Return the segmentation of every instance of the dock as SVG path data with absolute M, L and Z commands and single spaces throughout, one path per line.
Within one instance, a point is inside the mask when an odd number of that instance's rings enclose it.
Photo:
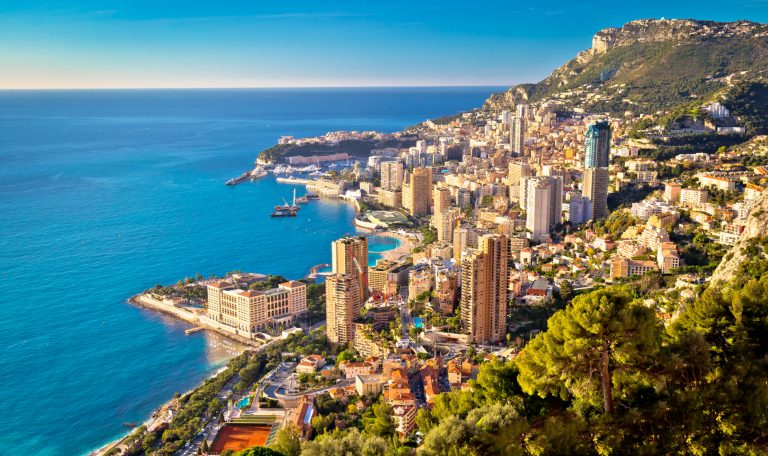
M 291 184 L 304 185 L 309 184 L 314 182 L 316 181 L 312 179 L 308 179 L 292 177 L 286 178 L 282 177 L 278 177 L 277 179 L 276 177 L 276 182 L 280 183 Z
M 193 327 L 195 328 L 186 329 L 185 331 L 185 335 L 189 335 L 197 332 L 202 331 L 206 328 L 202 327 Z

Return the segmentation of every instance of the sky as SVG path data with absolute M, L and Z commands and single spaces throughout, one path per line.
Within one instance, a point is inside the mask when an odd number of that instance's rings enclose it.
M 691 18 L 727 21 L 744 19 L 768 23 L 768 0 L 694 1 L 647 0 L 642 2 L 551 0 L 547 2 L 496 1 L 304 0 L 104 0 L 100 1 L 78 0 L 0 0 L 0 89 L 69 88 L 264 87 L 488 85 L 501 86 L 537 81 L 590 45 L 594 32 L 641 18 Z

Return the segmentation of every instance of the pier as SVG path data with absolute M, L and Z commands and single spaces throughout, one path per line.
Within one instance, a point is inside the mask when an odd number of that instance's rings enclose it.
M 312 179 L 308 179 L 292 177 L 284 178 L 286 177 L 278 177 L 277 179 L 276 177 L 276 182 L 280 183 L 291 184 L 297 184 L 304 185 L 308 184 L 313 183 L 316 181 Z
M 206 328 L 202 327 L 193 327 L 195 328 L 190 328 L 185 330 L 185 335 L 189 335 L 197 332 L 202 331 Z
M 319 272 L 320 270 L 324 268 L 330 267 L 333 265 L 329 264 L 319 264 L 314 266 L 310 269 L 310 274 L 306 277 L 309 279 L 314 279 L 318 276 L 326 276 L 332 274 L 330 273 L 323 273 Z

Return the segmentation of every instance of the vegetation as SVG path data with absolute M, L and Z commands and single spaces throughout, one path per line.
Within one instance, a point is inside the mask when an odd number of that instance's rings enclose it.
M 484 363 L 471 389 L 437 395 L 433 409 L 420 409 L 416 422 L 424 437 L 418 455 L 671 454 L 765 454 L 768 450 L 768 305 L 768 261 L 764 253 L 768 241 L 757 240 L 746 248 L 750 260 L 741 266 L 730 283 L 709 287 L 681 311 L 679 317 L 665 329 L 640 297 L 666 285 L 658 275 L 631 285 L 612 286 L 576 296 L 568 306 L 550 317 L 547 330 L 534 338 L 513 361 Z M 394 451 L 384 413 L 374 407 L 364 415 L 381 419 L 375 426 L 361 419 L 363 430 L 334 431 L 302 446 L 306 454 L 337 454 L 342 449 L 349 454 L 390 454 Z
M 279 284 L 284 283 L 289 281 L 285 277 L 278 275 L 269 275 L 265 280 L 252 283 L 249 287 L 249 289 L 262 291 L 271 289 L 276 288 Z
M 422 245 L 426 245 L 431 244 L 437 241 L 437 233 L 435 229 L 428 226 L 422 226 L 421 229 L 422 237 L 423 235 Z
M 373 149 L 377 149 L 393 147 L 398 148 L 406 148 L 414 146 L 416 141 L 416 137 L 405 136 L 398 139 L 377 140 L 372 138 L 354 140 L 350 139 L 340 141 L 336 144 L 319 144 L 321 143 L 299 145 L 293 144 L 278 144 L 264 150 L 259 154 L 259 159 L 275 162 L 283 161 L 290 156 L 301 156 L 324 155 L 345 152 L 354 157 L 368 157 Z
M 325 284 L 316 284 L 312 283 L 307 285 L 307 312 L 305 316 L 306 321 L 311 325 L 319 322 L 325 319 Z
M 726 105 L 731 110 L 732 114 L 737 116 L 744 125 L 748 134 L 768 134 L 768 83 L 764 80 L 757 81 L 741 81 L 735 84 L 726 94 Z
M 248 449 L 236 452 L 233 453 L 233 456 L 288 456 L 283 454 L 270 448 L 262 447 L 253 447 Z
M 631 214 L 629 210 L 625 209 L 611 212 L 606 219 L 594 222 L 591 227 L 594 232 L 599 236 L 609 235 L 614 238 L 618 238 L 625 230 L 636 223 L 636 219 Z
M 628 23 L 621 32 L 626 38 L 622 45 L 612 47 L 606 52 L 571 60 L 545 79 L 535 84 L 522 84 L 489 98 L 485 107 L 504 109 L 518 102 L 538 101 L 566 91 L 589 87 L 602 96 L 587 99 L 576 94 L 573 100 L 565 99 L 567 109 L 569 101 L 591 112 L 608 112 L 620 116 L 626 111 L 641 113 L 653 113 L 675 106 L 685 106 L 695 99 L 707 99 L 718 93 L 725 87 L 724 76 L 742 73 L 741 77 L 749 78 L 768 70 L 768 42 L 765 38 L 753 39 L 750 34 L 734 36 L 718 36 L 717 31 L 722 24 L 708 23 L 714 32 L 680 33 L 684 30 L 692 32 L 695 26 L 687 24 L 672 25 L 658 22 L 646 28 Z M 754 102 L 743 111 L 734 108 L 736 115 L 760 109 L 760 105 Z M 750 126 L 768 125 L 764 123 L 750 122 Z M 745 98 L 759 100 L 753 93 Z M 755 27 L 765 30 L 765 26 L 756 24 Z M 658 40 L 647 40 L 657 34 Z M 643 41 L 632 37 L 644 36 Z

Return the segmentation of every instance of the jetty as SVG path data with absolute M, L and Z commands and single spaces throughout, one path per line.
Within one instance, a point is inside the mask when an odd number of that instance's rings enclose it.
M 283 178 L 285 177 L 278 177 L 275 182 L 289 184 L 304 185 L 316 182 L 314 179 L 309 179 L 293 177 Z
M 314 279 L 319 276 L 326 276 L 331 274 L 330 272 L 326 273 L 320 272 L 320 270 L 332 266 L 331 264 L 319 264 L 314 266 L 310 269 L 310 273 L 306 278 L 310 279 Z
M 240 343 L 255 348 L 259 348 L 265 345 L 265 341 L 257 339 L 246 337 L 242 334 L 235 332 L 227 326 L 214 321 L 206 317 L 204 309 L 177 305 L 170 301 L 165 299 L 158 299 L 149 293 L 142 293 L 128 299 L 128 302 L 139 307 L 152 310 L 192 325 L 192 328 L 185 329 L 185 334 L 189 334 L 203 330 L 207 330 L 215 332 L 223 336 Z

